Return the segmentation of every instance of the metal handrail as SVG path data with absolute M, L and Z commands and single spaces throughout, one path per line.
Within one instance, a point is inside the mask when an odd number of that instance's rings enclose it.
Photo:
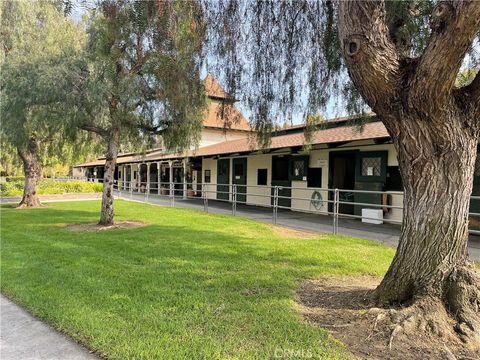
M 340 212 L 340 205 L 348 205 L 381 209 L 403 210 L 403 206 L 374 203 L 339 200 L 342 193 L 381 194 L 404 196 L 404 192 L 394 191 L 381 191 L 338 189 L 311 187 L 258 185 L 205 182 L 181 182 L 149 181 L 149 179 L 139 179 L 131 180 L 115 179 L 113 185 L 119 196 L 127 192 L 133 200 L 133 193 L 143 193 L 146 202 L 155 197 L 170 198 L 170 206 L 175 206 L 175 199 L 191 200 L 187 193 L 193 190 L 194 198 L 203 200 L 204 211 L 208 212 L 208 201 L 213 199 L 218 202 L 231 203 L 232 207 L 232 214 L 236 216 L 238 204 L 256 205 L 272 209 L 272 222 L 278 223 L 278 209 L 292 210 L 307 213 L 328 215 L 332 216 L 333 233 L 338 233 L 339 218 L 348 218 L 368 220 L 380 220 L 376 218 Z M 321 209 L 303 208 L 296 205 L 284 206 L 279 204 L 279 200 L 286 200 L 304 202 L 312 202 L 311 198 L 299 196 L 294 196 L 293 191 L 317 191 L 329 196 L 321 200 Z M 94 181 L 102 184 L 104 179 L 71 177 L 56 177 L 55 180 L 62 181 L 75 180 Z M 402 221 L 382 217 L 381 221 L 386 223 L 401 224 Z M 280 190 L 292 190 L 292 195 L 279 194 Z M 251 200 L 256 199 L 270 199 L 269 202 L 257 203 Z M 469 233 L 480 235 L 480 230 L 471 229 Z M 479 212 L 469 212 L 469 216 L 480 216 Z M 480 200 L 480 196 L 471 196 L 471 200 Z M 237 200 L 240 195 L 245 196 L 245 201 Z M 252 189 L 263 190 L 259 193 L 251 192 Z M 217 195 L 225 195 L 224 199 L 219 199 Z M 226 187 L 226 190 L 219 190 L 218 187 Z

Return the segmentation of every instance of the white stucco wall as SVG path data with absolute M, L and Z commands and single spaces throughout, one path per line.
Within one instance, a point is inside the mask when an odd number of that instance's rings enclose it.
M 201 138 L 199 143 L 199 147 L 202 147 L 219 143 L 221 142 L 246 138 L 249 136 L 249 133 L 240 131 L 219 129 L 207 128 L 203 128 L 201 132 Z
M 344 146 L 332 149 L 327 148 L 312 150 L 309 155 L 309 167 L 314 168 L 322 168 L 322 184 L 321 188 L 307 188 L 307 181 L 292 181 L 292 201 L 291 206 L 293 210 L 313 212 L 325 214 L 328 212 L 328 195 L 329 157 L 330 152 L 350 150 L 369 151 L 388 151 L 388 166 L 398 166 L 395 149 L 392 144 L 376 144 L 366 141 L 361 146 L 349 147 Z M 265 206 L 270 206 L 271 202 L 270 196 L 271 192 L 272 170 L 272 154 L 260 154 L 258 155 L 252 155 L 247 157 L 247 183 L 248 187 L 247 198 L 247 204 Z M 207 190 L 215 191 L 217 178 L 217 160 L 213 159 L 203 159 L 202 164 L 202 177 L 203 181 L 206 168 L 211 171 L 211 184 L 206 186 Z M 258 169 L 267 169 L 267 186 L 257 186 L 257 173 Z M 385 219 L 397 221 L 401 221 L 402 217 L 402 209 L 392 209 L 389 213 L 385 215 Z M 316 191 L 320 192 L 323 201 L 317 209 L 313 205 L 311 201 L 312 194 Z M 402 206 L 403 199 L 403 195 L 394 194 L 392 197 L 392 205 L 397 206 Z M 216 199 L 216 193 L 208 193 L 208 199 Z M 230 181 L 231 183 L 233 169 L 231 158 L 230 161 Z
M 247 160 L 247 184 L 248 188 L 247 203 L 253 205 L 270 206 L 271 202 L 271 188 L 270 188 L 272 176 L 272 155 L 257 155 L 249 156 Z M 263 186 L 257 184 L 258 169 L 267 169 L 267 185 Z
M 202 161 L 202 180 L 205 185 L 205 191 L 207 191 L 207 198 L 210 199 L 216 199 L 216 194 L 211 191 L 216 191 L 217 173 L 217 160 L 210 158 L 204 158 Z M 211 173 L 210 180 L 211 178 L 210 183 L 205 183 L 205 170 L 210 170 L 210 175 Z

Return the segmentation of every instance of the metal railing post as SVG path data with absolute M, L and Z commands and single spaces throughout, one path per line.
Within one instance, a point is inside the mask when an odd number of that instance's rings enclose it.
M 334 191 L 334 202 L 333 207 L 334 207 L 333 226 L 333 234 L 335 234 L 335 236 L 338 232 L 338 221 L 339 201 L 339 191 L 340 190 L 336 189 Z
M 114 185 L 114 191 L 115 189 L 115 183 L 117 183 L 117 199 L 121 198 L 120 197 L 120 190 L 119 185 L 117 180 L 114 180 L 113 185 L 114 183 L 113 187 Z
M 277 224 L 278 214 L 278 186 L 275 186 L 274 189 L 273 209 L 273 223 L 276 224 Z
M 236 184 L 233 184 L 232 187 L 232 213 L 234 217 L 236 214 Z
M 202 184 L 202 194 L 204 209 L 205 212 L 208 212 L 208 202 L 206 190 L 206 185 L 204 184 Z

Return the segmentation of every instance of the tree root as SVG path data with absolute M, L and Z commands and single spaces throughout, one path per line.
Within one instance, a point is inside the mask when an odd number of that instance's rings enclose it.
M 425 296 L 414 299 L 411 305 L 405 308 L 385 310 L 383 317 L 381 312 L 377 317 L 373 326 L 374 331 L 383 324 L 384 331 L 391 330 L 387 347 L 391 350 L 395 343 L 411 343 L 430 340 L 443 342 L 444 348 L 443 352 L 445 359 L 453 360 L 457 358 L 455 354 L 461 358 L 468 359 L 470 354 L 480 354 L 480 282 L 477 275 L 468 264 L 458 268 L 450 275 L 445 283 L 444 297 Z
M 29 203 L 22 201 L 15 207 L 18 209 L 36 208 L 40 208 L 45 206 L 39 201 L 29 202 L 27 202 Z
M 480 352 L 480 281 L 477 274 L 472 270 L 471 266 L 467 265 L 458 268 L 451 274 L 448 280 L 445 295 L 445 302 L 448 309 L 457 322 L 454 328 L 457 333 L 466 344 L 476 343 Z

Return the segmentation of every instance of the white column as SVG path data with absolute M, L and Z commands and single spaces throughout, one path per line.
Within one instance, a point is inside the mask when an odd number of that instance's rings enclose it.
M 126 186 L 127 186 L 126 182 L 127 180 L 126 175 L 127 177 L 126 173 L 127 167 L 126 165 L 123 165 L 122 173 L 123 181 L 123 189 L 126 190 Z
M 134 173 L 133 164 L 130 164 L 130 187 L 131 191 L 133 191 L 134 181 Z
M 147 168 L 147 172 L 146 177 L 147 175 L 147 181 L 146 190 L 149 194 L 150 188 L 150 163 L 148 163 L 146 164 Z
M 160 162 L 157 162 L 157 190 L 159 195 L 161 192 L 160 187 L 161 173 L 161 169 Z
M 169 167 L 169 185 L 170 193 L 169 191 L 170 196 L 173 196 L 174 194 L 174 184 L 172 187 L 171 185 L 173 181 L 173 172 L 172 161 L 168 161 Z
M 186 199 L 187 197 L 187 158 L 183 159 L 183 198 Z

